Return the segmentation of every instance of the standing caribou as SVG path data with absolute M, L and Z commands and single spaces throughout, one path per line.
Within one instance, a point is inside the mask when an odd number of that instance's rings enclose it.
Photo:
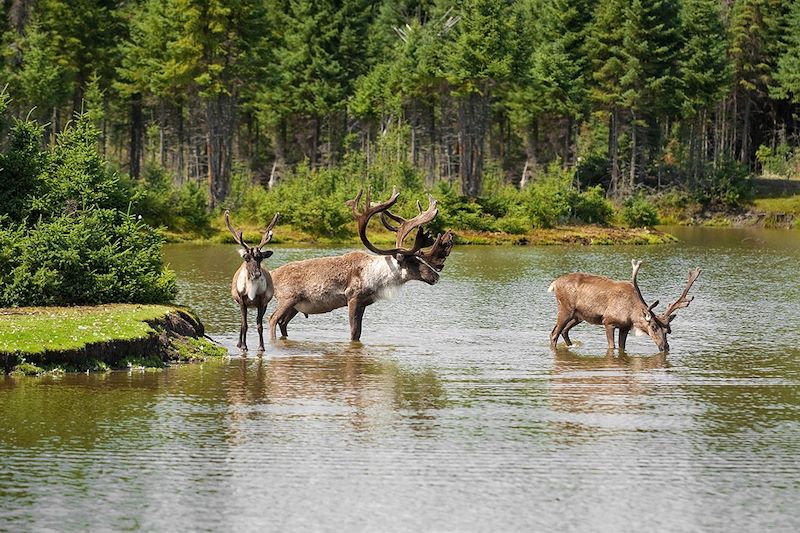
M 241 313 L 241 321 L 239 337 L 237 347 L 246 351 L 247 315 L 247 308 L 252 307 L 257 308 L 257 326 L 259 338 L 259 350 L 264 350 L 263 331 L 263 318 L 268 304 L 274 293 L 273 283 L 269 272 L 261 268 L 261 261 L 273 255 L 272 251 L 264 251 L 260 249 L 272 239 L 272 231 L 278 221 L 279 213 L 275 214 L 257 246 L 251 247 L 244 242 L 241 230 L 237 231 L 232 226 L 229 219 L 229 211 L 226 209 L 224 216 L 226 225 L 237 243 L 242 247 L 238 252 L 244 260 L 232 278 L 231 291 L 234 300 L 239 304 Z
M 637 275 L 642 261 L 632 260 L 632 282 L 612 280 L 603 276 L 581 273 L 570 273 L 555 279 L 548 288 L 548 292 L 554 292 L 558 306 L 557 322 L 550 335 L 551 346 L 555 347 L 560 334 L 568 346 L 572 345 L 568 334 L 569 330 L 582 321 L 594 324 L 601 324 L 605 327 L 609 351 L 614 349 L 614 330 L 619 329 L 619 350 L 624 351 L 628 333 L 633 328 L 645 333 L 651 337 L 661 352 L 668 352 L 667 334 L 671 333 L 670 323 L 677 316 L 672 312 L 678 309 L 687 307 L 694 297 L 686 295 L 702 271 L 699 267 L 689 271 L 688 283 L 679 298 L 667 307 L 666 311 L 659 315 L 653 314 L 653 310 L 658 304 L 658 299 L 649 305 L 645 302 L 637 283 Z
M 438 212 L 435 199 L 428 194 L 429 205 L 425 212 L 417 202 L 419 214 L 409 221 L 388 211 L 398 200 L 399 194 L 395 189 L 387 201 L 373 206 L 370 201 L 370 190 L 367 189 L 364 211 L 358 212 L 362 191 L 347 203 L 357 221 L 360 239 L 366 248 L 378 255 L 355 251 L 339 256 L 318 258 L 289 263 L 271 272 L 278 306 L 269 319 L 271 339 L 276 339 L 276 326 L 280 327 L 282 336 L 287 337 L 287 325 L 299 312 L 306 315 L 325 313 L 348 306 L 351 340 L 358 341 L 362 331 L 362 321 L 365 307 L 389 295 L 409 280 L 419 280 L 433 286 L 436 282 L 453 245 L 453 236 L 450 230 L 434 239 L 421 227 L 433 220 Z M 370 242 L 366 234 L 368 222 L 375 214 L 380 214 L 382 222 L 387 229 L 396 232 L 395 248 L 381 249 Z M 416 228 L 417 232 L 411 249 L 404 247 L 405 238 Z

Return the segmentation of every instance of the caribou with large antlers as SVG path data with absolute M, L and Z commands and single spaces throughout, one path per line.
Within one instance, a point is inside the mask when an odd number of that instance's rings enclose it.
M 453 245 L 453 236 L 450 230 L 434 239 L 421 227 L 433 220 L 438 212 L 435 199 L 429 195 L 429 207 L 423 212 L 418 202 L 419 215 L 407 220 L 388 211 L 398 201 L 399 193 L 395 190 L 387 201 L 374 205 L 370 203 L 370 192 L 367 188 L 364 210 L 358 211 L 362 194 L 361 190 L 354 199 L 347 202 L 357 220 L 360 239 L 366 248 L 378 255 L 355 251 L 339 256 L 318 258 L 289 263 L 271 272 L 278 306 L 269 319 L 271 339 L 276 339 L 276 327 L 280 327 L 282 336 L 287 337 L 287 325 L 299 312 L 306 315 L 325 313 L 348 306 L 351 340 L 360 340 L 363 315 L 367 306 L 391 294 L 407 281 L 418 280 L 433 286 L 436 282 Z M 370 218 L 380 213 L 384 226 L 396 233 L 395 247 L 386 249 L 375 246 L 367 237 L 367 228 Z M 404 242 L 413 229 L 417 230 L 412 247 L 406 247 Z
M 247 308 L 257 308 L 257 326 L 259 338 L 259 349 L 264 351 L 263 330 L 263 318 L 268 304 L 274 293 L 273 283 L 269 272 L 261 267 L 261 262 L 272 255 L 272 251 L 260 249 L 272 240 L 272 231 L 279 218 L 279 213 L 275 214 L 257 246 L 252 247 L 244 242 L 241 230 L 235 230 L 229 221 L 229 211 L 226 209 L 224 216 L 226 225 L 237 243 L 243 248 L 238 251 L 244 261 L 233 276 L 231 286 L 231 294 L 240 307 L 241 319 L 239 339 L 237 346 L 246 352 L 247 314 Z
M 637 275 L 642 262 L 632 260 L 632 278 L 630 282 L 613 280 L 600 276 L 582 273 L 571 273 L 560 277 L 551 283 L 548 292 L 554 292 L 557 300 L 558 308 L 557 322 L 550 335 L 551 344 L 554 348 L 560 334 L 568 346 L 573 345 L 568 334 L 571 328 L 583 321 L 595 324 L 601 324 L 605 327 L 609 350 L 614 348 L 614 331 L 619 329 L 619 350 L 624 351 L 628 333 L 633 328 L 649 335 L 656 344 L 660 351 L 665 352 L 669 350 L 667 335 L 671 333 L 670 324 L 676 316 L 673 312 L 681 308 L 687 307 L 694 297 L 686 295 L 700 274 L 701 268 L 690 270 L 687 285 L 678 299 L 667 307 L 664 313 L 657 315 L 652 312 L 658 304 L 658 299 L 649 305 L 645 301 L 638 286 Z

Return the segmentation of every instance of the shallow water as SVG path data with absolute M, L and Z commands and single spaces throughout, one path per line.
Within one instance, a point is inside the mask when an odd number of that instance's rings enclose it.
M 0 531 L 84 530 L 517 531 L 796 531 L 800 526 L 800 281 L 800 233 L 783 231 L 676 228 L 681 244 L 649 247 L 461 247 L 455 249 L 437 286 L 409 282 L 395 298 L 367 308 L 361 344 L 348 342 L 347 310 L 293 320 L 287 340 L 268 345 L 263 357 L 237 355 L 238 311 L 230 299 L 229 280 L 239 261 L 234 246 L 169 246 L 166 255 L 180 279 L 180 301 L 196 310 L 212 336 L 230 348 L 231 359 L 158 371 L 0 379 Z M 628 280 L 632 256 L 646 260 L 638 277 L 645 298 L 671 302 L 681 293 L 688 268 L 700 265 L 704 271 L 692 291 L 697 299 L 673 322 L 669 356 L 659 355 L 649 338 L 629 337 L 627 357 L 606 354 L 603 328 L 581 324 L 570 334 L 577 347 L 551 352 L 547 339 L 555 317 L 555 302 L 545 288 L 560 274 L 579 269 Z M 277 248 L 269 264 L 345 251 L 341 249 Z M 252 321 L 248 344 L 258 345 Z

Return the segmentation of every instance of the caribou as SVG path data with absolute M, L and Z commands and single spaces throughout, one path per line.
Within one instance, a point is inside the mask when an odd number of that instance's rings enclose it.
M 673 311 L 687 307 L 694 297 L 686 295 L 700 274 L 701 268 L 690 269 L 687 285 L 677 300 L 669 305 L 662 314 L 656 315 L 652 310 L 659 304 L 658 299 L 649 305 L 645 302 L 637 282 L 637 277 L 642 261 L 631 260 L 632 274 L 630 282 L 612 280 L 606 277 L 578 272 L 566 274 L 554 280 L 548 288 L 548 292 L 554 292 L 558 307 L 557 320 L 550 337 L 551 346 L 555 347 L 559 336 L 563 337 L 568 347 L 572 345 L 568 333 L 575 326 L 583 321 L 604 326 L 606 333 L 609 350 L 614 350 L 614 332 L 619 329 L 619 350 L 624 353 L 627 336 L 631 329 L 649 335 L 661 352 L 670 351 L 666 336 L 671 333 L 670 325 L 676 316 Z
M 326 313 L 338 308 L 348 307 L 351 340 L 358 341 L 361 337 L 363 315 L 366 307 L 381 299 L 389 297 L 401 286 L 411 280 L 422 281 L 430 285 L 436 284 L 453 245 L 453 233 L 448 231 L 434 238 L 422 227 L 434 219 L 438 212 L 436 200 L 428 194 L 428 207 L 424 212 L 417 201 L 418 214 L 409 220 L 388 211 L 398 200 L 399 194 L 395 188 L 387 201 L 372 206 L 368 187 L 363 211 L 358 211 L 363 190 L 347 203 L 357 221 L 359 236 L 365 247 L 376 255 L 355 251 L 339 256 L 318 258 L 288 263 L 273 271 L 272 278 L 275 288 L 276 308 L 269 320 L 271 339 L 276 340 L 276 327 L 280 329 L 283 338 L 288 336 L 287 325 L 299 312 L 305 315 Z M 396 233 L 395 248 L 380 248 L 372 243 L 367 236 L 367 227 L 371 218 L 378 214 L 385 228 Z M 412 247 L 406 247 L 404 242 L 413 229 L 417 230 Z
M 246 336 L 248 328 L 247 319 L 247 308 L 257 308 L 257 327 L 259 338 L 259 350 L 264 351 L 263 330 L 263 319 L 268 304 L 274 293 L 273 283 L 269 272 L 261 267 L 261 262 L 271 256 L 274 252 L 260 249 L 271 241 L 274 228 L 279 218 L 279 213 L 275 214 L 257 246 L 252 247 L 244 242 L 241 230 L 235 230 L 229 221 L 229 210 L 226 210 L 224 216 L 225 222 L 234 239 L 242 247 L 238 251 L 243 261 L 233 276 L 231 284 L 231 295 L 240 307 L 241 319 L 239 338 L 237 345 L 242 351 L 247 351 Z

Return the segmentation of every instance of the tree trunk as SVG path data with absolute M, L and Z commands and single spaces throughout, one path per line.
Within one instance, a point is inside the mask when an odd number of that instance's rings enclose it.
M 519 187 L 522 189 L 532 180 L 537 170 L 538 166 L 538 119 L 533 119 L 525 132 L 526 162 L 522 173 Z
M 229 95 L 219 95 L 207 101 L 206 105 L 207 117 L 207 140 L 208 174 L 210 198 L 210 207 L 214 208 L 228 195 L 232 162 L 233 128 L 235 116 L 235 98 Z
M 609 196 L 616 197 L 619 193 L 619 183 L 620 173 L 618 145 L 619 130 L 618 132 L 619 112 L 615 107 L 611 112 L 609 130 L 609 144 L 608 149 L 610 160 L 610 167 L 611 179 L 609 189 Z
M 628 189 L 628 194 L 632 194 L 634 189 L 635 184 L 637 156 L 637 133 L 638 129 L 636 125 L 636 117 L 634 113 L 632 113 L 631 128 L 631 150 L 630 167 Z
M 739 160 L 743 164 L 749 164 L 750 142 L 750 127 L 751 119 L 752 99 L 748 93 L 745 97 L 744 121 L 742 127 L 742 137 Z
M 488 110 L 488 96 L 477 93 L 471 93 L 460 100 L 458 113 L 459 131 L 459 172 L 462 188 L 462 194 L 470 198 L 476 198 L 480 195 L 484 156 L 483 150 Z
M 142 109 L 142 97 L 141 93 L 134 93 L 131 98 L 131 121 L 130 138 L 129 161 L 129 173 L 131 177 L 135 179 L 140 177 L 141 173 L 141 166 L 144 131 L 144 123 Z

